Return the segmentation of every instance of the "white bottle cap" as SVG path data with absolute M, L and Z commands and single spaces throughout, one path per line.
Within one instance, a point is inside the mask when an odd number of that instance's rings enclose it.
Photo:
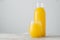
M 41 3 L 37 2 L 37 8 L 40 7 L 44 7 L 43 3 Z

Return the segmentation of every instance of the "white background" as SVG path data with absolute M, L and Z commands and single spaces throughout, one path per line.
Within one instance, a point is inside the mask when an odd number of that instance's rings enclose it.
M 27 32 L 27 30 L 31 21 L 33 20 L 34 8 L 36 7 L 34 7 L 36 3 L 36 1 L 32 0 L 0 0 L 0 33 L 17 33 L 18 34 Z M 46 13 L 46 32 L 49 36 L 51 34 L 54 35 L 59 35 L 60 33 L 60 2 L 59 4 L 60 1 L 58 0 L 43 0 L 40 2 L 44 2 L 44 6 Z

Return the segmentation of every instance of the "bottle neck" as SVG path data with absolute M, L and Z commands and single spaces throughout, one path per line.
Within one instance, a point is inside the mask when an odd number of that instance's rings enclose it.
M 36 5 L 37 9 L 39 7 L 44 7 L 43 3 L 41 3 L 37 2 L 37 7 Z

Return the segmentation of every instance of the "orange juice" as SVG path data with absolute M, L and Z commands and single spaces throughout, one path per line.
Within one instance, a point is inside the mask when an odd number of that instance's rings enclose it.
M 36 38 L 41 37 L 41 27 L 42 27 L 41 23 L 37 22 L 33 22 L 30 24 L 30 28 L 29 31 L 30 35 L 32 38 Z
M 45 15 L 46 17 L 45 13 L 45 9 L 44 11 L 43 3 L 41 7 L 37 7 L 35 10 L 34 15 L 34 21 L 40 21 L 42 24 L 42 28 L 39 29 L 42 29 L 41 35 L 44 36 L 46 35 L 46 20 Z M 39 33 L 38 31 L 37 33 Z

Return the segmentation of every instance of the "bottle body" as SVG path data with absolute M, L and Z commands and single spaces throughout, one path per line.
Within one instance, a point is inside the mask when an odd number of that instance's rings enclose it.
M 45 15 L 45 11 L 43 7 L 39 7 L 35 9 L 34 16 L 34 21 L 40 21 L 42 25 L 41 30 L 42 28 L 41 36 L 45 36 L 46 34 L 46 20 Z

